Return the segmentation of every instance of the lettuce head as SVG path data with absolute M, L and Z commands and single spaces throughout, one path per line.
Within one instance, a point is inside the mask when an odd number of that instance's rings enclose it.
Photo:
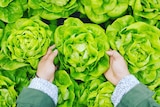
M 79 6 L 79 10 L 82 14 L 86 14 L 89 19 L 93 22 L 98 24 L 103 23 L 107 21 L 111 18 L 115 18 L 119 17 L 125 13 L 128 7 L 129 1 L 127 0 L 79 0 L 78 2 Z
M 10 67 L 18 68 L 19 64 L 31 65 L 31 67 L 36 68 L 40 57 L 42 57 L 46 52 L 52 40 L 52 32 L 47 24 L 46 24 L 36 17 L 33 17 L 29 19 L 28 18 L 24 18 L 18 19 L 15 23 L 7 24 L 5 28 L 4 35 L 2 39 L 2 53 L 0 56 L 4 58 L 5 59 L 1 62 L 4 62 L 6 58 L 7 62 L 6 63 L 7 63 L 15 66 L 10 66 Z M 7 64 L 3 64 L 5 65 Z M 13 68 L 9 68 L 11 69 Z
M 60 65 L 61 65 L 63 69 L 70 70 L 70 72 L 71 76 L 75 79 L 83 80 L 83 81 L 87 78 L 97 77 L 103 74 L 109 66 L 109 57 L 106 55 L 105 51 L 109 49 L 109 45 L 107 41 L 107 37 L 104 31 L 99 25 L 93 24 L 84 24 L 83 22 L 76 18 L 69 18 L 65 20 L 64 24 L 58 27 L 55 32 L 54 37 L 55 44 L 59 52 L 59 54 L 58 56 L 60 61 Z
M 121 54 L 125 58 L 128 63 L 129 69 L 131 73 L 135 74 L 135 75 L 139 80 L 145 84 L 148 84 L 155 80 L 157 76 L 159 71 L 160 59 L 160 30 L 156 27 L 143 22 L 135 22 L 134 18 L 132 16 L 129 15 L 119 18 L 106 28 L 106 33 L 109 39 L 109 43 L 110 43 L 112 49 L 118 50 Z
M 52 20 L 60 18 L 64 18 L 68 17 L 77 10 L 78 6 L 77 4 L 77 0 L 37 0 L 39 1 L 35 0 L 28 0 L 28 4 L 30 8 L 29 14 L 32 15 L 38 15 L 43 18 L 48 20 Z

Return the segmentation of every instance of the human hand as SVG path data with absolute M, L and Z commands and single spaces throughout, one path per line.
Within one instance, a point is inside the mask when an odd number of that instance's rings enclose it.
M 38 77 L 46 80 L 50 82 L 52 82 L 54 79 L 54 72 L 56 71 L 56 67 L 53 63 L 54 58 L 57 56 L 58 52 L 58 50 L 54 50 L 52 53 L 52 51 L 55 47 L 55 45 L 54 45 L 50 47 L 49 46 L 47 53 L 43 56 L 38 65 L 37 74 Z
M 104 74 L 107 80 L 108 80 L 115 85 L 117 85 L 120 80 L 124 77 L 130 74 L 128 70 L 127 64 L 126 63 L 124 59 L 117 51 L 113 50 L 105 52 L 110 56 L 110 67 Z

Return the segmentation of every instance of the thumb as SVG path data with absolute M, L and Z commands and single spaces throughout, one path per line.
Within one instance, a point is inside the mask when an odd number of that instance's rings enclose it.
M 57 56 L 58 52 L 57 48 L 56 50 L 55 50 L 50 54 L 48 58 L 49 58 L 49 61 L 50 59 L 53 63 L 54 58 Z

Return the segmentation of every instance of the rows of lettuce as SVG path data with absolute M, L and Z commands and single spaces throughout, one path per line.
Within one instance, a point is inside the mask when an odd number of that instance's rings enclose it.
M 26 87 L 35 74 L 38 63 L 41 57 L 46 53 L 47 49 L 50 45 L 55 44 L 59 52 L 57 57 L 54 63 L 59 66 L 59 71 L 56 72 L 54 83 L 58 86 L 59 90 L 58 107 L 70 107 L 74 106 L 81 107 L 113 106 L 110 99 L 112 93 L 114 89 L 114 86 L 104 78 L 103 74 L 109 66 L 109 57 L 105 54 L 106 50 L 113 49 L 119 51 L 122 56 L 124 57 L 127 62 L 130 72 L 136 76 L 142 83 L 146 84 L 149 88 L 155 92 L 153 97 L 159 104 L 160 98 L 160 38 L 158 34 L 160 34 L 159 26 L 160 14 L 160 2 L 155 0 L 154 1 L 140 0 L 110 0 L 106 1 L 100 0 L 61 0 L 57 1 L 29 0 L 9 0 L 0 2 L 0 19 L 2 20 L 0 23 L 0 80 L 0 106 L 4 107 L 9 106 L 16 107 L 16 99 L 23 87 Z M 57 26 L 57 21 L 61 18 L 66 18 L 76 12 L 80 12 L 80 16 L 77 18 L 67 18 L 62 26 Z M 89 23 L 83 23 L 80 19 L 90 20 Z M 99 25 L 105 25 L 103 28 Z
M 146 22 L 153 25 L 157 24 L 158 27 L 159 25 L 159 18 L 160 20 L 159 11 L 160 6 L 159 0 L 149 0 L 151 1 L 145 0 L 95 0 L 57 0 L 59 1 L 53 0 L 8 0 L 4 0 L 0 2 L 0 19 L 5 22 L 8 23 L 12 23 L 16 21 L 18 19 L 22 17 L 39 15 L 41 18 L 49 20 L 53 20 L 61 18 L 65 18 L 68 17 L 75 12 L 79 12 L 86 16 L 93 22 L 98 24 L 103 23 L 111 19 L 113 19 L 117 18 L 126 14 L 130 14 L 133 15 L 136 21 L 141 21 Z

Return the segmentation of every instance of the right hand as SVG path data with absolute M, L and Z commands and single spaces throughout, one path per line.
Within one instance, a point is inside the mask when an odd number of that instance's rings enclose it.
M 105 52 L 110 56 L 110 67 L 104 74 L 107 80 L 109 80 L 112 84 L 117 85 L 120 80 L 126 76 L 130 74 L 128 70 L 127 64 L 126 63 L 124 59 L 117 51 L 113 50 Z

